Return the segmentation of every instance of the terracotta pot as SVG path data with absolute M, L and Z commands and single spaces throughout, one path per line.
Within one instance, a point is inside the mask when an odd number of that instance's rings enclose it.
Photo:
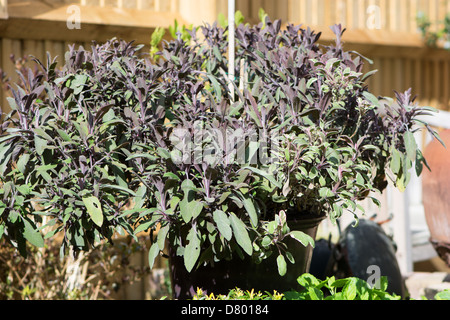
M 438 254 L 446 263 L 450 268 L 450 173 L 450 130 L 447 129 L 439 133 L 447 148 L 445 148 L 435 139 L 425 148 L 424 155 L 432 172 L 425 168 L 423 172 L 423 202 L 425 211 L 425 215 L 430 234 L 430 241 Z
M 298 286 L 296 279 L 303 273 L 308 272 L 312 256 L 313 250 L 311 246 L 306 247 L 293 239 L 289 239 L 288 246 L 296 261 L 295 265 L 288 263 L 287 273 L 284 277 L 279 276 L 276 261 L 276 255 L 273 255 L 259 264 L 254 263 L 249 256 L 243 260 L 237 257 L 229 261 L 220 261 L 214 264 L 214 266 L 208 265 L 199 267 L 189 273 L 184 266 L 183 258 L 174 254 L 173 250 L 169 250 L 169 262 L 173 296 L 174 299 L 191 299 L 199 287 L 205 292 L 217 294 L 227 294 L 229 290 L 237 287 L 243 290 L 267 291 L 272 292 L 275 290 L 281 292 L 289 290 Z M 324 217 L 302 220 L 288 221 L 289 229 L 303 231 L 314 239 L 316 235 L 318 226 Z

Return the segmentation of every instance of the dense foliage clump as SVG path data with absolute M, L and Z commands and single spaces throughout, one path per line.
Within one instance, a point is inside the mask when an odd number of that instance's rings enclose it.
M 149 57 L 141 54 L 139 46 L 114 39 L 102 45 L 93 45 L 90 50 L 70 48 L 61 67 L 49 57 L 40 67 L 40 72 L 25 71 L 20 74 L 20 83 L 11 87 L 12 96 L 9 100 L 12 112 L 4 117 L 0 130 L 0 234 L 25 254 L 25 239 L 37 246 L 43 246 L 43 237 L 61 236 L 61 253 L 68 247 L 85 251 L 102 240 L 111 240 L 114 233 L 135 235 L 141 231 L 159 232 L 149 251 L 150 266 L 168 243 L 180 255 L 189 271 L 199 264 L 248 255 L 259 261 L 273 254 L 278 256 L 280 274 L 286 273 L 286 259 L 295 262 L 283 240 L 288 236 L 306 245 L 314 241 L 302 232 L 290 230 L 287 222 L 294 215 L 327 215 L 336 220 L 346 209 L 356 213 L 359 200 L 369 197 L 370 192 L 383 190 L 389 177 L 401 190 L 408 182 L 410 169 L 415 161 L 419 173 L 424 160 L 413 138 L 419 116 L 428 111 L 412 105 L 411 91 L 396 94 L 396 102 L 389 105 L 371 94 L 365 82 L 369 74 L 362 74 L 364 59 L 358 54 L 344 51 L 342 44 L 343 29 L 338 25 L 333 27 L 337 42 L 329 47 L 318 44 L 320 34 L 290 24 L 283 30 L 280 21 L 271 21 L 267 16 L 265 22 L 254 26 L 240 24 L 236 30 L 236 46 L 235 79 L 228 79 L 228 30 L 215 24 L 183 32 L 187 35 L 165 43 L 162 49 Z

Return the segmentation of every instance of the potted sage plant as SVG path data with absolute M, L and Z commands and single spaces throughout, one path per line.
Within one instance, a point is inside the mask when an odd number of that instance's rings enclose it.
M 358 54 L 344 51 L 342 37 L 344 31 L 339 24 L 331 28 L 337 36 L 335 45 L 322 46 L 317 43 L 321 35 L 294 25 L 281 29 L 281 22 L 268 19 L 255 26 L 240 24 L 236 31 L 236 80 L 228 81 L 227 29 L 216 24 L 200 27 L 204 39 L 199 40 L 194 29 L 188 43 L 179 38 L 167 43 L 157 55 L 159 63 L 166 71 L 162 76 L 165 97 L 159 102 L 165 106 L 167 121 L 163 127 L 145 129 L 147 139 L 134 148 L 143 170 L 138 174 L 145 190 L 147 203 L 143 204 L 137 231 L 148 230 L 157 234 L 149 252 L 150 265 L 162 251 L 169 256 L 174 298 L 188 298 L 199 287 L 207 291 L 224 292 L 236 286 L 246 289 L 277 290 L 290 289 L 298 276 L 308 270 L 317 225 L 327 216 L 334 221 L 346 211 L 356 213 L 363 208 L 357 202 L 385 189 L 389 178 L 403 191 L 410 178 L 409 171 L 414 163 L 419 175 L 426 162 L 416 144 L 413 133 L 421 123 L 417 117 L 433 110 L 416 107 L 410 90 L 396 94 L 395 103 L 388 104 L 370 92 L 365 82 L 374 72 L 362 73 L 363 64 L 367 59 Z M 423 124 L 434 136 L 439 137 L 428 125 Z M 148 150 L 153 150 L 154 158 L 147 158 Z
M 201 27 L 202 41 L 191 29 L 189 43 L 181 37 L 165 43 L 161 51 L 152 53 L 152 58 L 141 55 L 139 46 L 114 39 L 103 45 L 93 45 L 91 50 L 70 48 L 61 69 L 49 57 L 38 73 L 24 72 L 9 101 L 13 111 L 3 118 L 0 128 L 0 234 L 25 254 L 27 241 L 41 247 L 45 238 L 60 236 L 62 255 L 68 249 L 87 250 L 101 241 L 112 241 L 116 233 L 136 237 L 141 232 L 150 232 L 153 240 L 149 250 L 150 267 L 161 253 L 169 257 L 174 299 L 189 298 L 200 286 L 206 291 L 227 291 L 237 286 L 243 289 L 283 290 L 295 285 L 297 277 L 307 270 L 317 225 L 326 216 L 336 220 L 345 210 L 356 211 L 360 200 L 385 187 L 390 177 L 401 190 L 406 186 L 413 162 L 419 169 L 425 161 L 413 138 L 417 116 L 429 111 L 412 105 L 411 91 L 396 95 L 397 105 L 386 106 L 368 90 L 364 80 L 373 73 L 362 74 L 363 57 L 343 50 L 341 26 L 334 26 L 336 45 L 324 46 L 318 44 L 320 35 L 293 25 L 281 29 L 281 22 L 267 20 L 254 26 L 240 24 L 236 31 L 236 79 L 230 81 L 228 76 L 227 29 L 214 24 Z

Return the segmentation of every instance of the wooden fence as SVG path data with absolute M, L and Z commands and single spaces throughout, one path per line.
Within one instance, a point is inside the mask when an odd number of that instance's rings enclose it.
M 300 23 L 313 29 L 323 32 L 323 39 L 328 40 L 334 39 L 328 26 L 339 23 L 348 29 L 343 37 L 348 49 L 356 50 L 373 60 L 375 64 L 366 66 L 366 71 L 374 69 L 379 70 L 378 74 L 370 79 L 369 84 L 374 93 L 386 96 L 393 96 L 393 90 L 403 91 L 411 87 L 418 96 L 420 104 L 429 105 L 444 110 L 450 110 L 450 51 L 426 48 L 418 30 L 417 17 L 420 11 L 432 21 L 430 29 L 435 31 L 442 28 L 445 16 L 450 13 L 450 0 L 281 0 L 277 1 L 263 0 L 238 0 L 236 8 L 242 11 L 244 16 L 255 22 L 259 19 L 256 14 L 261 6 L 271 16 L 295 23 Z
M 367 65 L 366 70 L 375 69 L 380 71 L 368 82 L 374 92 L 380 95 L 393 96 L 393 90 L 402 91 L 412 87 L 422 105 L 429 105 L 444 110 L 450 110 L 450 52 L 440 49 L 431 49 L 426 47 L 417 30 L 416 17 L 419 11 L 425 13 L 433 23 L 432 28 L 436 29 L 442 26 L 441 22 L 446 14 L 450 14 L 450 0 L 246 0 L 236 0 L 236 9 L 241 10 L 248 22 L 257 22 L 259 8 L 263 8 L 273 19 L 280 18 L 286 22 L 301 23 L 323 33 L 322 38 L 326 42 L 334 39 L 329 26 L 339 22 L 347 28 L 344 38 L 347 48 L 362 53 L 374 61 L 374 65 Z M 184 24 L 199 24 L 215 20 L 219 13 L 227 13 L 227 0 L 46 0 L 0 0 L 0 66 L 6 73 L 14 78 L 14 65 L 10 60 L 11 53 L 18 57 L 31 54 L 42 60 L 47 52 L 63 57 L 68 45 L 74 43 L 89 46 L 92 40 L 104 41 L 114 36 L 147 44 L 155 27 L 172 25 L 175 19 Z M 80 28 L 68 28 L 68 21 L 73 17 L 70 9 L 71 5 L 79 8 Z M 5 103 L 5 93 L 0 93 L 3 111 L 9 110 Z
M 258 12 L 261 7 L 273 17 L 280 18 L 286 21 L 302 22 L 306 25 L 319 26 L 324 26 L 341 23 L 350 29 L 358 29 L 381 30 L 416 33 L 417 25 L 416 19 L 418 12 L 422 12 L 430 18 L 436 28 L 450 10 L 450 1 L 444 0 L 276 0 L 236 0 L 236 9 L 241 11 L 252 22 L 258 21 Z M 80 5 L 85 6 L 111 7 L 122 9 L 152 10 L 158 12 L 167 12 L 178 13 L 184 16 L 187 21 L 199 23 L 213 19 L 220 13 L 227 13 L 227 0 L 208 1 L 200 0 L 79 0 Z M 61 0 L 59 2 L 71 2 Z

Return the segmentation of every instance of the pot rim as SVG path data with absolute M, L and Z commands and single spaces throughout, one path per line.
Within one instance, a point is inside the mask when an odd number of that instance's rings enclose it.
M 288 225 L 301 225 L 305 227 L 313 227 L 319 225 L 322 221 L 326 219 L 327 215 L 323 214 L 319 216 L 315 215 L 305 215 L 296 217 L 289 219 L 288 217 L 287 221 Z

